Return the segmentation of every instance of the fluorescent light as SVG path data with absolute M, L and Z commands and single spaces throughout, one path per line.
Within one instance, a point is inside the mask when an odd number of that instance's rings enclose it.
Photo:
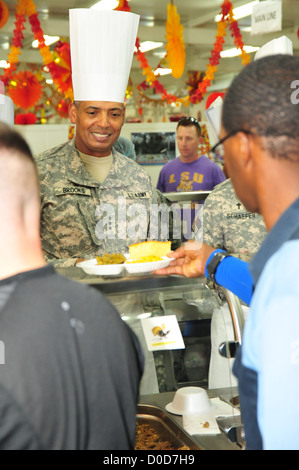
M 238 48 L 230 48 L 232 49 L 228 49 L 221 52 L 220 55 L 223 58 L 235 57 L 240 55 L 241 54 L 241 50 Z M 242 48 L 248 53 L 257 52 L 255 51 L 259 50 L 259 47 L 245 46 Z
M 149 51 L 163 46 L 163 42 L 147 41 L 143 41 L 145 42 L 140 43 L 140 49 L 142 53 Z
M 8 41 L 6 42 L 7 41 L 1 43 L 1 49 L 8 50 L 10 47 L 10 43 Z
M 235 19 L 237 20 L 251 15 L 252 13 L 253 6 L 259 3 L 260 2 L 256 0 L 256 1 L 249 2 L 249 3 L 239 7 L 233 9 L 233 14 Z M 217 22 L 221 20 L 222 15 L 218 15 L 215 17 L 215 21 Z
M 153 55 L 161 59 L 163 59 L 166 55 L 167 51 L 166 53 L 166 50 L 162 50 L 164 51 L 157 51 L 153 52 Z
M 61 38 L 58 36 L 52 36 L 44 35 L 45 42 L 46 46 L 48 46 L 58 41 Z M 39 47 L 38 46 L 38 40 L 34 40 L 32 43 L 32 47 L 35 48 Z
M 141 19 L 140 20 L 140 24 L 148 27 L 153 27 L 155 23 L 154 21 L 154 17 L 150 16 L 148 17 L 144 17 Z
M 89 7 L 92 9 L 103 10 L 112 10 L 118 6 L 119 1 L 117 0 L 103 0 L 96 2 L 93 6 Z
M 154 72 L 155 75 L 161 75 L 159 76 L 170 74 L 172 73 L 172 69 L 168 68 L 157 68 Z
M 8 62 L 5 60 L 0 60 L 0 68 L 8 68 L 9 66 Z

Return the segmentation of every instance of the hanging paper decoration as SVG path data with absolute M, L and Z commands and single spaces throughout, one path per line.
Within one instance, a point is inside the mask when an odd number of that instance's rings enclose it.
M 16 114 L 15 119 L 15 124 L 22 125 L 32 125 L 36 123 L 37 119 L 36 115 L 33 113 L 29 112 L 27 113 L 20 113 Z
M 179 101 L 184 105 L 188 105 L 188 97 L 180 98 L 172 94 L 167 92 L 163 85 L 161 84 L 149 65 L 144 53 L 140 49 L 140 43 L 138 37 L 136 40 L 136 46 L 137 50 L 136 57 L 139 62 L 140 62 L 140 66 L 143 70 L 143 75 L 145 75 L 146 81 L 148 85 L 144 86 L 144 82 L 138 87 L 144 89 L 148 86 L 154 89 L 156 94 L 161 94 L 161 98 L 169 104 Z
M 16 69 L 16 65 L 19 61 L 18 57 L 21 53 L 22 41 L 24 38 L 23 33 L 26 14 L 28 17 L 34 37 L 38 42 L 38 47 L 45 64 L 48 64 L 54 60 L 48 46 L 46 46 L 43 31 L 42 31 L 34 3 L 32 0 L 18 0 L 15 17 L 15 28 L 13 32 L 12 46 L 8 55 L 8 61 L 11 65 L 4 71 L 4 77 L 1 77 L 6 86 L 7 85 L 12 74 Z
M 217 31 L 215 41 L 205 73 L 199 72 L 190 72 L 187 83 L 188 91 L 187 96 L 177 96 L 168 92 L 160 82 L 158 77 L 149 65 L 144 53 L 141 52 L 139 39 L 135 40 L 137 51 L 136 56 L 144 76 L 144 81 L 136 87 L 140 97 L 139 113 L 142 114 L 142 102 L 151 102 L 154 106 L 166 103 L 187 106 L 191 103 L 197 103 L 202 100 L 213 80 L 220 60 L 220 54 L 223 48 L 224 40 L 228 25 L 235 44 L 240 50 L 240 56 L 243 66 L 250 62 L 250 56 L 246 53 L 237 21 L 233 18 L 233 7 L 230 1 L 224 0 L 221 7 L 221 19 L 217 24 Z M 10 90 L 11 96 L 17 95 L 16 99 L 21 99 L 23 105 L 26 104 L 21 92 L 15 94 L 15 84 L 19 74 L 15 73 L 21 51 L 25 19 L 28 17 L 34 37 L 38 42 L 38 47 L 43 59 L 45 69 L 49 71 L 59 95 L 51 105 L 62 115 L 66 116 L 66 107 L 73 97 L 69 43 L 59 42 L 52 53 L 45 43 L 44 35 L 41 27 L 33 0 L 18 0 L 16 8 L 15 23 L 11 47 L 8 56 L 9 67 L 4 71 L 4 75 L 0 78 Z M 166 22 L 167 54 L 167 60 L 173 71 L 173 77 L 179 77 L 183 72 L 185 64 L 183 33 L 183 29 L 179 22 L 179 16 L 171 1 L 171 5 L 168 5 L 168 25 Z M 29 102 L 34 102 L 39 92 L 43 78 L 39 77 L 43 72 L 35 73 L 36 83 L 32 78 Z M 119 0 L 116 10 L 131 11 L 127 0 Z M 158 100 L 153 100 L 143 92 L 150 87 L 154 92 L 162 97 Z M 5 18 L 5 3 L 0 0 L 0 27 Z M 128 90 L 127 97 L 131 96 L 134 91 Z
M 170 69 L 172 69 L 172 74 L 175 79 L 180 78 L 183 74 L 185 66 L 185 43 L 183 37 L 183 27 L 180 23 L 180 17 L 177 11 L 176 6 L 170 3 L 167 8 L 166 35 L 167 42 L 166 47 L 167 53 L 166 58 L 168 62 Z
M 56 47 L 53 54 L 50 50 L 49 46 L 46 45 L 43 31 L 41 27 L 33 0 L 18 0 L 15 17 L 15 28 L 13 32 L 12 44 L 8 56 L 9 67 L 4 72 L 4 76 L 1 78 L 5 85 L 10 88 L 14 97 L 15 95 L 11 82 L 13 75 L 16 70 L 16 65 L 19 61 L 19 56 L 21 53 L 22 42 L 24 38 L 23 33 L 25 20 L 27 14 L 34 38 L 38 43 L 38 47 L 43 59 L 44 64 L 48 69 L 56 86 L 66 99 L 72 99 L 73 95 L 71 76 L 71 72 L 69 44 L 60 42 Z
M 139 91 L 142 89 L 144 90 L 149 87 L 153 88 L 156 94 L 161 94 L 161 99 L 169 104 L 179 101 L 185 106 L 189 104 L 189 100 L 188 96 L 183 98 L 179 98 L 172 94 L 167 92 L 163 85 L 159 82 L 158 78 L 154 73 L 152 69 L 149 65 L 144 53 L 140 49 L 140 42 L 138 36 L 136 39 L 136 50 L 137 48 L 136 57 L 140 64 L 140 68 L 143 70 L 143 75 L 145 75 L 145 81 L 137 87 Z M 120 0 L 118 6 L 115 10 L 130 11 L 131 10 L 127 2 Z
M 122 11 L 126 11 L 130 12 L 131 11 L 127 0 L 119 0 L 119 4 L 118 5 L 115 9 L 116 10 Z
M 59 41 L 56 46 L 53 52 L 52 57 L 55 59 L 48 66 L 53 80 L 58 90 L 62 92 L 65 98 L 73 99 L 73 92 L 71 70 L 71 65 L 70 44 L 66 42 Z
M 202 82 L 203 79 L 205 74 L 203 72 L 197 71 L 189 71 L 188 74 L 188 79 L 186 83 L 188 91 L 189 97 L 192 98 L 192 96 L 196 93 L 199 83 Z
M 137 53 L 136 55 L 145 76 L 146 80 L 137 87 L 140 91 L 146 89 L 145 84 L 154 89 L 156 93 L 161 93 L 161 98 L 169 103 L 181 102 L 185 107 L 191 103 L 195 104 L 201 102 L 206 93 L 209 86 L 214 79 L 220 59 L 220 54 L 223 49 L 223 45 L 225 41 L 226 31 L 228 23 L 236 47 L 240 49 L 240 57 L 243 65 L 247 65 L 251 60 L 249 55 L 244 49 L 244 45 L 238 24 L 233 15 L 233 7 L 231 1 L 224 0 L 221 9 L 221 18 L 217 25 L 217 30 L 215 42 L 207 66 L 206 72 L 203 74 L 200 72 L 191 72 L 187 83 L 188 93 L 187 97 L 179 98 L 172 94 L 168 93 L 166 89 L 160 84 L 157 78 L 149 65 L 144 53 L 141 53 L 139 39 L 137 38 L 136 43 Z M 197 83 L 195 88 L 196 79 Z
M 221 18 L 217 25 L 217 29 L 216 40 L 212 51 L 204 78 L 199 84 L 195 93 L 190 97 L 190 101 L 193 103 L 201 102 L 213 80 L 220 60 L 220 54 L 223 48 L 224 38 L 226 31 L 227 25 L 229 22 L 229 28 L 235 44 L 241 51 L 240 57 L 243 65 L 247 65 L 251 61 L 249 54 L 244 49 L 244 45 L 238 24 L 233 15 L 233 4 L 228 0 L 224 0 L 224 1 L 221 7 Z
M 67 118 L 68 116 L 68 110 L 69 102 L 63 99 L 63 98 L 57 103 L 56 108 L 56 110 L 60 117 Z
M 2 0 L 0 0 L 0 28 L 2 28 L 6 23 L 9 17 L 9 11 L 4 1 Z
M 201 124 L 201 142 L 199 146 L 199 153 L 203 155 L 207 155 L 209 159 L 209 152 L 211 148 L 208 132 L 206 124 Z
M 205 106 L 207 110 L 215 100 L 219 97 L 222 97 L 220 98 L 224 99 L 225 93 L 223 92 L 213 92 L 208 96 Z
M 11 78 L 11 80 L 7 91 L 13 102 L 18 106 L 23 109 L 27 109 L 32 107 L 40 100 L 42 93 L 42 86 L 35 75 L 28 71 L 23 72 L 21 71 L 14 74 Z

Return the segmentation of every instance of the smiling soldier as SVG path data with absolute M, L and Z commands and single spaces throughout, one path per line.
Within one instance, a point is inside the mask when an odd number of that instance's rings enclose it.
M 137 164 L 117 151 L 114 146 L 119 137 L 125 118 L 124 99 L 132 61 L 139 19 L 138 15 L 115 11 L 96 12 L 88 9 L 70 9 L 70 38 L 74 95 L 74 101 L 69 108 L 69 117 L 71 122 L 76 125 L 76 133 L 74 139 L 44 152 L 36 157 L 40 178 L 42 200 L 41 215 L 41 229 L 42 245 L 45 257 L 57 267 L 73 266 L 79 258 L 92 258 L 105 253 L 126 252 L 129 245 L 147 239 L 151 233 L 157 234 L 157 239 L 171 239 L 169 231 L 154 230 L 150 225 L 150 214 L 152 206 L 164 206 L 168 210 L 169 205 L 161 193 L 154 188 L 148 173 Z M 127 233 L 125 227 L 134 221 L 134 229 Z M 161 216 L 155 219 L 155 225 L 160 225 Z M 114 223 L 121 220 L 125 223 Z

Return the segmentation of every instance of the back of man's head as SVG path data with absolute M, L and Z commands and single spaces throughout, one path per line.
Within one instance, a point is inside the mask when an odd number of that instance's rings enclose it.
M 33 162 L 34 160 L 30 148 L 23 137 L 21 135 L 6 124 L 0 121 L 0 150 L 5 148 L 13 152 L 23 153 L 22 154 Z
M 1 217 L 2 223 L 6 217 L 6 220 L 17 221 L 23 221 L 31 213 L 30 217 L 36 218 L 38 214 L 33 214 L 37 209 L 40 203 L 38 175 L 33 157 L 30 148 L 22 136 L 4 123 L 0 123 L 0 205 Z
M 299 106 L 296 102 L 296 88 L 299 88 L 299 59 L 289 55 L 272 55 L 258 60 L 246 66 L 233 81 L 225 97 L 223 108 L 222 125 L 228 133 L 234 130 L 243 129 L 249 130 L 256 135 L 267 137 L 267 150 L 275 157 L 280 157 L 295 160 L 299 160 Z

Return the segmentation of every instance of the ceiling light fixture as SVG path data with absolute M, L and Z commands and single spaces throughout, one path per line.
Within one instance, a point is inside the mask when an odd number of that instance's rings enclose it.
M 118 6 L 119 1 L 117 0 L 100 0 L 90 7 L 91 9 L 104 10 L 112 10 Z
M 239 56 L 241 53 L 239 48 L 230 48 L 232 49 L 228 49 L 221 52 L 220 55 L 223 58 L 229 58 Z M 260 47 L 244 46 L 243 49 L 248 53 L 256 52 Z
M 52 36 L 44 35 L 45 43 L 46 46 L 48 46 L 58 41 L 61 38 L 58 36 Z M 34 40 L 32 43 L 32 47 L 34 48 L 38 48 L 38 40 Z
M 242 6 L 234 8 L 233 11 L 234 19 L 237 20 L 251 15 L 252 13 L 253 6 L 259 3 L 259 1 L 257 0 L 250 2 Z M 223 15 L 218 15 L 215 17 L 215 21 L 218 22 L 221 20 L 222 16 Z
M 153 55 L 161 59 L 162 59 L 166 56 L 167 52 L 166 50 L 162 51 L 157 51 L 153 52 Z
M 140 43 L 140 50 L 143 54 L 144 53 L 149 51 L 163 46 L 163 42 L 147 41 L 143 41 L 145 42 Z M 137 51 L 136 47 L 135 49 L 135 53 Z
M 172 73 L 172 69 L 168 68 L 157 68 L 154 72 L 155 75 L 161 75 L 159 76 L 167 75 Z

